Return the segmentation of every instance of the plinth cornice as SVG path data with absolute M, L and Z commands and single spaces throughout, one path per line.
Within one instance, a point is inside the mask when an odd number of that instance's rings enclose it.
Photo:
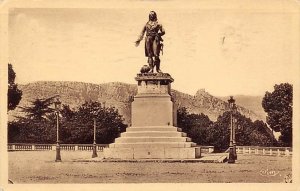
M 149 81 L 149 80 L 153 81 L 157 80 L 158 81 L 162 80 L 166 80 L 170 82 L 173 82 L 174 80 L 171 76 L 170 74 L 166 73 L 140 73 L 136 75 L 138 76 L 134 78 L 136 79 L 134 80 L 139 81 Z

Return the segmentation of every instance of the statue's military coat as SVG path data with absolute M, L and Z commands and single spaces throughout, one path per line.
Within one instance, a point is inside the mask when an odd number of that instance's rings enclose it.
M 162 47 L 161 46 L 161 42 L 162 40 L 161 35 L 162 37 L 165 33 L 165 31 L 162 25 L 163 24 L 158 23 L 158 21 L 148 21 L 143 28 L 143 29 L 140 35 L 139 40 L 143 40 L 142 39 L 146 31 L 145 44 L 145 56 L 148 57 L 154 57 L 154 56 L 158 57 L 160 53 Z

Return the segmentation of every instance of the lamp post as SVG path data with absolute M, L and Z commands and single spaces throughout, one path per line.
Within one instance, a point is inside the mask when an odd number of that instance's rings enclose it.
M 232 132 L 233 148 L 233 154 L 234 160 L 237 160 L 236 145 L 236 134 L 237 120 L 236 115 L 237 117 L 237 108 L 235 103 L 233 103 L 233 112 L 232 119 L 233 117 L 232 122 L 233 120 L 232 128 Z
M 98 157 L 97 152 L 96 137 L 96 111 L 94 111 L 92 112 L 93 116 L 94 127 L 93 140 L 93 149 L 92 158 Z
M 61 162 L 60 148 L 59 135 L 59 111 L 61 104 L 61 103 L 59 99 L 58 97 L 54 103 L 55 105 L 56 120 L 57 134 L 56 149 L 56 158 L 55 162 Z
M 233 96 L 230 96 L 230 99 L 228 100 L 230 111 L 230 137 L 229 152 L 229 156 L 228 163 L 235 163 L 234 151 L 233 142 L 234 138 L 233 134 L 234 132 L 233 128 L 234 130 L 233 123 L 233 111 L 235 100 L 234 101 Z

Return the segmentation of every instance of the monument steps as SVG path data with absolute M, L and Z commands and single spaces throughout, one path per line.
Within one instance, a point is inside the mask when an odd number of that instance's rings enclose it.
M 140 127 L 142 126 L 136 126 L 134 127 L 128 127 L 126 130 L 126 132 L 139 131 L 175 131 L 182 132 L 182 129 L 177 127 L 171 126 L 146 126 Z
M 139 131 L 137 132 L 125 132 L 121 134 L 121 137 L 186 137 L 187 135 L 187 134 L 183 132 L 167 131 Z
M 135 142 L 136 143 L 153 142 L 191 142 L 191 138 L 187 137 L 120 137 L 115 139 L 115 143 L 131 143 Z
M 160 147 L 177 148 L 184 148 L 195 147 L 196 145 L 196 143 L 192 142 L 145 142 L 141 143 L 113 143 L 109 145 L 109 148 L 155 148 Z

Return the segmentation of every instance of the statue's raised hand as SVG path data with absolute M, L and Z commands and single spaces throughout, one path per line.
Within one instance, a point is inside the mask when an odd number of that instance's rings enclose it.
M 135 40 L 135 45 L 136 47 L 139 46 L 140 42 L 138 39 L 136 42 Z

